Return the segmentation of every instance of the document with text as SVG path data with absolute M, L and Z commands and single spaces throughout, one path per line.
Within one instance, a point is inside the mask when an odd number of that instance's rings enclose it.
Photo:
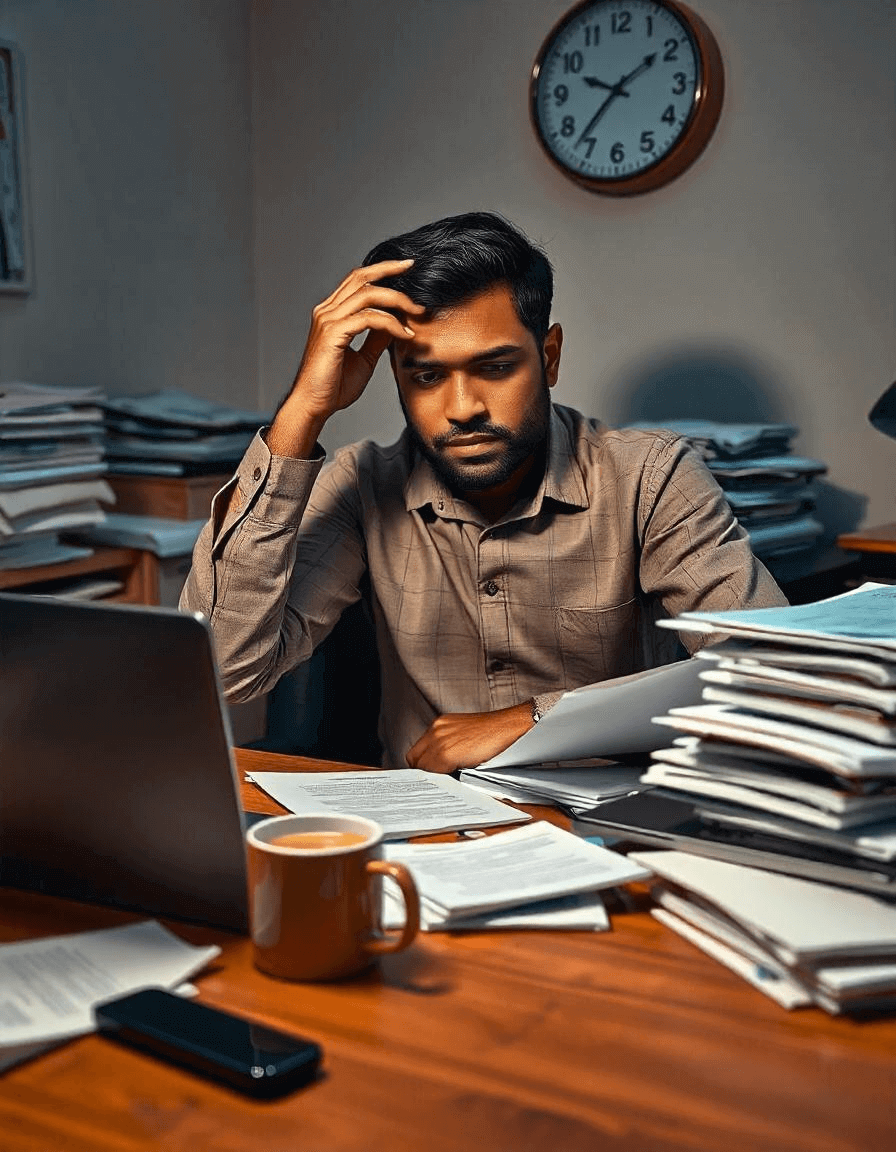
M 252 772 L 250 779 L 291 812 L 297 814 L 341 813 L 365 817 L 379 823 L 386 839 L 402 839 L 409 836 L 530 821 L 531 816 L 463 784 L 449 776 L 434 774 L 418 769 L 401 769 L 315 773 Z
M 199 947 L 189 945 L 157 922 L 147 921 L 119 927 L 0 945 L 0 1059 L 8 1049 L 76 1036 L 94 1030 L 93 1005 L 145 986 L 177 987 L 203 968 L 221 952 L 217 946 Z

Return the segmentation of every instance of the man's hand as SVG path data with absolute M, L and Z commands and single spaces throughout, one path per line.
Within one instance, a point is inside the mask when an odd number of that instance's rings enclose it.
M 444 714 L 436 718 L 424 734 L 408 752 L 406 758 L 409 766 L 432 772 L 446 774 L 461 768 L 474 767 L 503 751 L 533 726 L 531 701 L 513 707 L 491 712 L 478 713 Z
M 393 309 L 409 316 L 420 316 L 426 309 L 412 301 L 406 294 L 379 284 L 379 280 L 406 271 L 414 261 L 402 260 L 382 262 L 353 270 L 327 299 L 315 307 L 303 357 L 291 391 L 281 407 L 267 435 L 267 445 L 273 454 L 300 457 L 309 456 L 325 423 L 333 413 L 349 406 L 359 398 L 370 379 L 380 356 L 393 339 L 407 340 L 414 332 L 386 309 Z M 352 340 L 366 330 L 368 335 L 358 350 L 351 348 Z

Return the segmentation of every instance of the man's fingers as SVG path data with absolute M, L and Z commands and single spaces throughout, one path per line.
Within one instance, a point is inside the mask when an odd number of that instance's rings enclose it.
M 358 286 L 355 291 L 323 311 L 332 315 L 345 315 L 369 307 L 373 307 L 407 313 L 413 315 L 420 315 L 426 311 L 425 307 L 414 302 L 406 293 L 377 284 L 365 283 Z
M 396 260 L 382 262 L 353 269 L 336 288 L 332 294 L 323 301 L 324 305 L 338 304 L 350 296 L 361 287 L 376 283 L 380 280 L 392 276 L 397 275 L 411 267 L 413 260 Z
M 382 354 L 392 341 L 394 337 L 389 331 L 370 329 L 367 336 L 358 350 L 358 354 L 370 367 L 372 371 Z

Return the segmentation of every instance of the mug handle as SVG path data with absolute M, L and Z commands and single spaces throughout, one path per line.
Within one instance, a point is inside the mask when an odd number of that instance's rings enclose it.
M 392 877 L 400 887 L 406 908 L 406 917 L 404 926 L 400 933 L 391 933 L 387 936 L 376 937 L 366 940 L 363 947 L 371 953 L 386 954 L 398 952 L 408 947 L 419 931 L 419 898 L 415 883 L 408 869 L 402 863 L 380 860 L 369 860 L 366 865 L 367 874 L 377 874 Z

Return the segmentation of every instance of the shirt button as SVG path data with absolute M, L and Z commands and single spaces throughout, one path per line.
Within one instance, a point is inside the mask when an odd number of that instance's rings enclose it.
M 495 596 L 499 590 L 499 585 L 493 580 L 489 580 L 486 584 L 484 589 L 488 596 Z
M 252 479 L 257 482 L 261 478 L 262 472 L 261 467 L 255 467 L 252 474 Z

